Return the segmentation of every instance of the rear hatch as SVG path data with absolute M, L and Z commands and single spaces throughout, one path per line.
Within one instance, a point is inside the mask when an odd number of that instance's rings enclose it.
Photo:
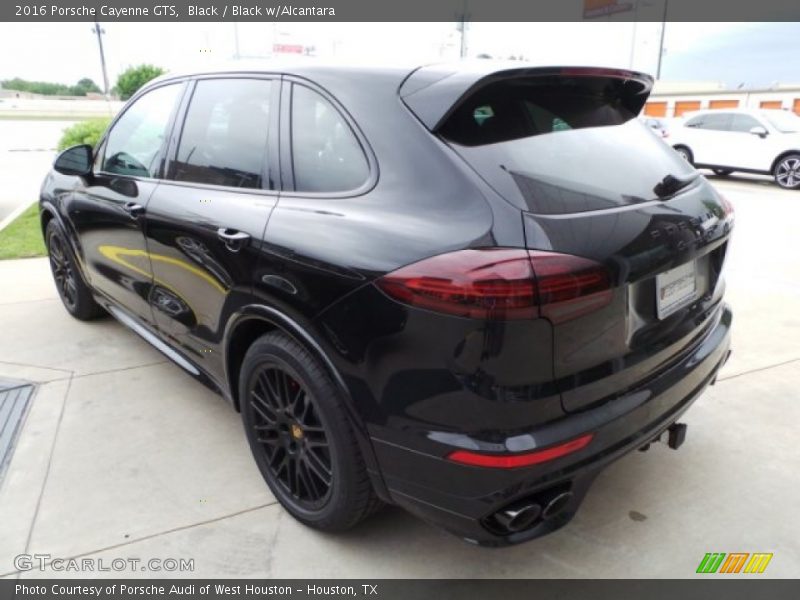
M 653 85 L 650 76 L 626 71 L 584 68 L 521 68 L 492 70 L 487 66 L 485 72 L 447 74 L 444 69 L 418 70 L 399 91 L 404 101 L 426 126 L 454 149 L 500 196 L 521 210 L 528 249 L 580 256 L 603 266 L 611 288 L 577 311 L 550 316 L 554 330 L 554 373 L 566 411 L 579 411 L 614 398 L 639 385 L 685 354 L 712 323 L 724 289 L 720 275 L 733 216 L 729 206 L 701 176 L 636 118 Z

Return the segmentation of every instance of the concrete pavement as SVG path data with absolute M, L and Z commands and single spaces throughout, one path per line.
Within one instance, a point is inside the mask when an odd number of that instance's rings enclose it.
M 253 465 L 237 413 L 132 333 L 110 320 L 86 324 L 71 319 L 59 303 L 44 259 L 0 262 L 0 376 L 41 382 L 0 493 L 0 576 L 17 577 L 12 558 L 21 553 L 47 553 L 55 557 L 126 558 L 194 558 L 194 571 L 169 576 L 214 577 L 692 577 L 705 552 L 771 552 L 775 554 L 763 577 L 795 577 L 800 570 L 800 551 L 796 523 L 796 500 L 800 495 L 800 455 L 796 431 L 800 415 L 800 261 L 796 235 L 800 214 L 800 192 L 785 192 L 757 182 L 713 180 L 736 207 L 738 221 L 727 268 L 728 300 L 734 307 L 734 353 L 716 385 L 704 394 L 682 420 L 690 425 L 686 444 L 676 453 L 659 444 L 646 453 L 633 453 L 614 464 L 598 478 L 576 519 L 560 532 L 521 546 L 497 550 L 476 548 L 390 507 L 355 530 L 342 535 L 324 535 L 298 524 L 278 506 Z M 147 572 L 127 571 L 96 575 L 150 576 Z M 55 573 L 33 571 L 23 577 L 51 576 Z
M 37 200 L 41 184 L 55 157 L 55 149 L 64 129 L 74 123 L 69 121 L 4 120 L 0 118 L 0 223 L 21 211 Z

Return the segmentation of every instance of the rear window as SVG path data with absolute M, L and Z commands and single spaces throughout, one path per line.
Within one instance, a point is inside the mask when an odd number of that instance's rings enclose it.
M 449 141 L 466 146 L 478 146 L 570 130 L 621 124 L 635 117 L 641 107 L 640 84 L 618 78 L 546 76 L 532 78 L 503 80 L 488 84 L 461 101 L 439 129 L 440 135 Z

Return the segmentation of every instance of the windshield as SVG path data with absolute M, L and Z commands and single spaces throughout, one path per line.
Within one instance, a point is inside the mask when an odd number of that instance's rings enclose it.
M 772 112 L 765 112 L 763 115 L 775 129 L 782 133 L 791 133 L 800 132 L 800 118 L 795 113 L 788 111 L 776 111 Z

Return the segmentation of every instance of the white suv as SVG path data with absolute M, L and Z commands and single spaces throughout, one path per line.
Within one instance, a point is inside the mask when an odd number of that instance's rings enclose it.
M 782 110 L 716 110 L 712 109 L 685 114 L 685 122 L 672 128 L 669 142 L 678 153 L 698 168 L 709 168 L 719 175 L 727 175 L 734 171 L 768 174 L 772 175 L 779 186 L 789 189 L 800 189 L 800 117 L 791 112 Z

